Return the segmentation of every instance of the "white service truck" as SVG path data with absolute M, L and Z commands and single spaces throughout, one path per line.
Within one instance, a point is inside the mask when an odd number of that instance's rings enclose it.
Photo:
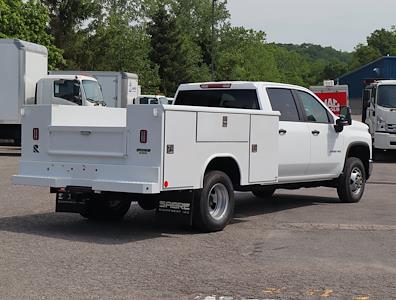
M 396 80 L 379 80 L 381 81 L 376 81 L 366 86 L 363 95 L 363 102 L 362 121 L 368 125 L 373 141 L 373 148 L 380 150 L 396 150 Z
M 125 109 L 46 106 L 26 107 L 23 117 L 23 143 L 19 174 L 13 177 L 13 184 L 50 187 L 52 192 L 56 194 L 56 212 L 76 212 L 89 219 L 118 219 L 126 214 L 132 201 L 137 201 L 143 209 L 157 209 L 158 216 L 187 221 L 203 231 L 221 230 L 232 220 L 234 208 L 234 191 L 251 191 L 258 197 L 270 197 L 276 189 L 325 186 L 336 188 L 341 202 L 358 202 L 363 195 L 365 184 L 371 173 L 371 137 L 365 124 L 351 120 L 350 110 L 343 108 L 339 119 L 312 92 L 299 86 L 260 82 L 226 82 L 222 83 L 182 84 L 177 91 L 174 105 L 132 105 Z
M 0 39 L 0 140 L 14 140 L 16 144 L 20 144 L 21 134 L 21 110 L 25 105 L 44 104 L 85 105 L 103 105 L 103 99 L 98 81 L 92 77 L 68 75 L 66 76 L 48 76 L 48 53 L 46 47 L 16 39 Z
M 105 102 L 107 107 L 112 107 L 125 108 L 129 105 L 134 103 L 134 101 L 140 94 L 140 87 L 138 83 L 138 75 L 133 73 L 124 72 L 102 71 L 77 71 L 79 70 L 71 71 L 58 70 L 54 71 L 50 71 L 49 74 L 52 75 L 73 75 L 77 74 L 91 77 L 95 78 L 99 83 L 101 87 L 103 96 Z

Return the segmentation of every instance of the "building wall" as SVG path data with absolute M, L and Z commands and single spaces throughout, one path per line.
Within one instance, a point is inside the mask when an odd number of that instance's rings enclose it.
M 361 103 L 362 93 L 364 86 L 364 80 L 369 79 L 396 79 L 396 57 L 392 56 L 393 57 L 384 57 L 377 60 L 363 67 L 342 76 L 338 79 L 339 85 L 348 85 L 349 91 L 350 104 L 352 108 L 353 113 L 361 113 Z

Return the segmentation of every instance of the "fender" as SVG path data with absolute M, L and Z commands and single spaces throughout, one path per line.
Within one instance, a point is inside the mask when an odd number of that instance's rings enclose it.
M 353 142 L 349 144 L 345 155 L 344 166 L 346 159 L 351 155 L 349 155 L 352 148 L 357 146 L 361 146 L 362 147 L 367 148 L 368 152 L 369 152 L 369 156 L 367 161 L 362 161 L 365 167 L 367 180 L 368 179 L 369 179 L 371 175 L 372 169 L 372 162 L 371 157 L 370 146 L 368 143 L 359 141 L 357 142 Z
M 242 172 L 239 164 L 238 161 L 235 156 L 229 153 L 218 153 L 211 156 L 205 161 L 203 169 L 201 171 L 201 176 L 200 181 L 201 185 L 200 188 L 203 188 L 203 182 L 205 174 L 205 172 L 210 163 L 214 160 L 218 158 L 229 158 L 233 160 L 236 164 L 237 165 L 240 176 L 240 180 L 241 182 L 239 183 L 240 185 L 242 181 L 243 174 Z

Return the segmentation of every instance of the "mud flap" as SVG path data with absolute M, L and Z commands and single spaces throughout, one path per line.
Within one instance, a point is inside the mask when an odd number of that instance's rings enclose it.
M 183 191 L 167 192 L 160 195 L 159 204 L 157 208 L 157 217 L 160 222 L 185 225 L 192 225 L 193 216 L 194 190 L 186 190 L 188 191 Z

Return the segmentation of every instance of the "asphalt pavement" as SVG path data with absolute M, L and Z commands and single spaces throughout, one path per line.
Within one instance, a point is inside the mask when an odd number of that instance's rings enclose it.
M 295 191 L 279 190 L 272 199 L 264 200 L 256 198 L 249 193 L 237 193 L 235 219 L 224 231 L 210 234 L 199 233 L 189 228 L 156 223 L 155 213 L 142 210 L 134 203 L 124 221 L 112 224 L 94 223 L 85 220 L 76 214 L 54 214 L 54 196 L 45 188 L 11 186 L 10 176 L 18 172 L 18 148 L 0 147 L 0 299 L 195 299 L 199 300 L 264 299 L 396 299 L 396 152 L 381 153 L 374 167 L 374 171 L 361 202 L 356 204 L 339 204 L 335 190 L 327 188 L 303 189 Z

